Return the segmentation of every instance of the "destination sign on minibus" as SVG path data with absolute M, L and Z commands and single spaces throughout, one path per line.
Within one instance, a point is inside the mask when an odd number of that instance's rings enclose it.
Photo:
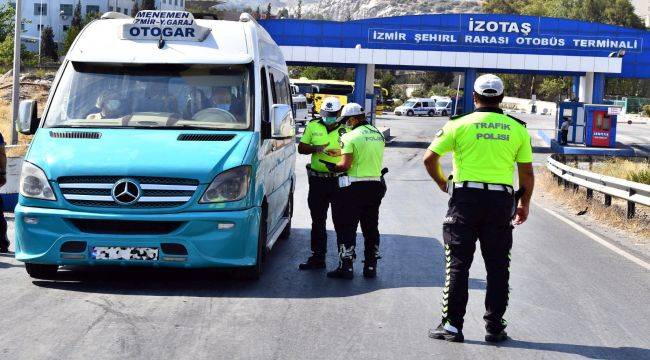
M 203 41 L 210 32 L 210 28 L 200 26 L 196 23 L 192 14 L 185 11 L 166 11 L 144 10 L 138 12 L 133 23 L 124 25 L 123 30 L 122 39 L 133 40 L 166 40 L 189 41 Z

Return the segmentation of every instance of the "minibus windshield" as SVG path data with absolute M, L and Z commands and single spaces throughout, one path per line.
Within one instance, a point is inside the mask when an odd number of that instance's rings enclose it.
M 448 106 L 450 102 L 448 101 L 440 101 L 436 102 L 436 107 L 443 107 L 443 108 Z
M 249 68 L 245 65 L 224 65 L 134 64 L 96 64 L 75 62 L 68 64 L 62 74 L 45 119 L 45 127 L 64 127 L 187 128 L 210 129 L 249 129 L 251 121 L 251 101 Z
M 415 102 L 413 101 L 408 101 L 402 106 L 409 108 L 413 107 L 415 104 Z

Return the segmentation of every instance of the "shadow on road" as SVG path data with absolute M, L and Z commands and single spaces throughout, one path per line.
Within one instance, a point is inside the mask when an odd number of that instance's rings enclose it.
M 4 262 L 0 262 L 0 269 L 15 267 L 23 267 L 22 263 L 18 264 L 13 264 Z M 0 260 L 3 258 L 8 258 L 13 259 L 15 255 L 14 254 L 14 253 L 9 252 L 11 253 L 0 253 Z
M 522 349 L 537 350 L 543 351 L 579 355 L 591 359 L 614 359 L 621 360 L 628 359 L 632 360 L 643 359 L 650 359 L 650 349 L 639 348 L 635 347 L 612 347 L 555 343 L 549 343 L 535 342 L 512 339 L 508 341 L 495 345 L 473 340 L 465 340 L 466 344 Z
M 57 278 L 52 281 L 33 281 L 35 285 L 45 288 L 94 293 L 158 296 L 232 297 L 251 298 L 301 298 L 346 297 L 387 289 L 411 287 L 442 287 L 444 280 L 444 252 L 439 242 L 433 238 L 387 234 L 382 235 L 382 246 L 383 258 L 379 264 L 379 276 L 375 279 L 366 279 L 361 276 L 362 265 L 360 257 L 355 263 L 355 279 L 351 281 L 328 279 L 324 270 L 306 272 L 297 270 L 297 264 L 309 256 L 309 229 L 293 229 L 291 239 L 278 243 L 267 258 L 262 279 L 258 281 L 235 280 L 233 271 L 208 269 L 180 269 L 137 267 L 66 267 L 59 270 Z M 485 281 L 477 279 L 470 279 L 470 288 L 485 290 Z M 334 268 L 337 263 L 336 254 L 331 251 L 328 255 L 328 269 Z M 362 256 L 363 239 L 359 234 L 358 244 L 362 247 L 356 252 Z M 328 236 L 331 242 L 335 239 L 335 234 L 329 231 Z M 330 244 L 330 249 L 334 249 L 334 244 Z
M 399 148 L 420 149 L 424 149 L 428 148 L 431 143 L 430 141 L 426 142 L 427 141 L 393 141 L 387 146 L 394 148 Z

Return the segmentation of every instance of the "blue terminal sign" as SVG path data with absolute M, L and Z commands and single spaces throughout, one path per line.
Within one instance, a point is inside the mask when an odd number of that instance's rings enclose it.
M 625 49 L 622 73 L 607 76 L 650 78 L 650 48 L 650 32 L 641 30 L 596 23 L 555 18 L 507 15 L 472 14 L 446 14 L 442 15 L 418 15 L 368 19 L 345 22 L 302 20 L 270 20 L 261 22 L 279 45 L 345 48 L 353 48 L 358 44 L 365 48 L 436 51 L 477 52 L 551 55 L 606 57 L 612 52 Z

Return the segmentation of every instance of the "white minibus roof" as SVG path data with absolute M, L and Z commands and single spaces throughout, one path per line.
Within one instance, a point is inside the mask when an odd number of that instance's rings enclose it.
M 143 23 L 138 23 L 141 12 L 136 18 L 95 20 L 82 31 L 66 56 L 67 60 L 87 62 L 132 63 L 177 63 L 200 64 L 239 64 L 250 63 L 255 57 L 251 36 L 246 34 L 261 28 L 256 22 L 250 21 L 195 20 L 191 17 L 192 25 L 196 27 L 196 33 L 201 32 L 203 39 L 196 39 L 189 41 L 185 38 L 188 34 L 194 35 L 195 29 L 187 30 L 187 22 L 183 25 L 175 25 L 182 20 L 172 19 L 174 14 L 191 14 L 184 12 L 167 11 L 170 20 L 154 18 L 151 22 L 170 21 L 168 28 L 165 24 L 149 25 L 146 19 L 140 19 Z M 159 48 L 160 36 L 151 36 L 151 30 L 154 26 L 159 28 L 155 35 L 159 35 L 165 26 L 167 30 L 164 34 L 169 35 L 164 41 L 164 46 Z M 164 11 L 157 11 L 158 15 Z M 126 29 L 133 29 L 131 33 Z

